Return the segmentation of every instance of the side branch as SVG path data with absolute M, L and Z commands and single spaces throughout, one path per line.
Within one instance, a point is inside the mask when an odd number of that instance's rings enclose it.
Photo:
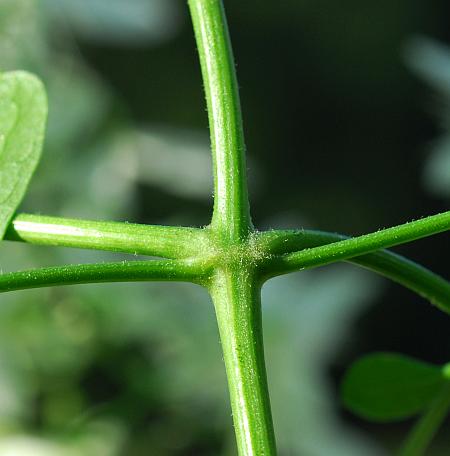
M 450 229 L 450 211 L 431 216 L 415 221 L 394 227 L 377 231 L 377 232 L 353 238 L 348 238 L 329 244 L 290 253 L 281 258 L 283 266 L 289 270 L 290 266 L 295 269 L 316 267 L 338 261 L 344 260 L 380 249 L 386 248 L 405 243 L 438 233 L 446 231 Z
M 157 281 L 174 281 L 197 282 L 201 274 L 201 269 L 198 264 L 187 260 L 150 260 L 148 261 L 139 261 L 90 264 L 69 265 L 29 270 L 10 273 L 0 275 L 0 293 L 19 290 L 47 287 L 80 284 L 114 282 Z
M 338 261 L 348 261 L 378 273 L 410 289 L 425 298 L 445 312 L 450 313 L 450 282 L 416 263 L 405 258 L 400 255 L 384 250 L 380 250 L 370 253 L 380 247 L 374 247 L 375 242 L 366 246 L 366 251 L 357 241 L 366 239 L 400 227 L 391 229 L 358 238 L 348 238 L 338 234 L 307 230 L 299 231 L 273 231 L 260 234 L 262 244 L 273 256 L 264 266 L 264 274 L 268 278 L 294 271 L 312 268 Z M 422 231 L 421 235 L 414 238 L 422 237 L 428 235 Z M 390 246 L 400 242 L 393 243 L 392 238 L 388 245 Z M 441 227 L 434 232 L 444 231 Z M 300 250 L 291 254 L 293 250 Z
M 194 256 L 201 252 L 207 240 L 203 230 L 194 228 L 157 226 L 103 221 L 91 221 L 26 214 L 20 214 L 13 219 L 5 235 L 5 239 L 35 244 L 93 249 L 170 258 L 185 258 Z

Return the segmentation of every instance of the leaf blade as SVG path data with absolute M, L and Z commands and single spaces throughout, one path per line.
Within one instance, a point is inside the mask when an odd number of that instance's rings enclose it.
M 341 397 L 346 407 L 358 416 L 374 421 L 394 421 L 404 419 L 415 415 L 425 408 L 440 390 L 445 381 L 440 367 L 429 364 L 399 354 L 379 352 L 368 355 L 356 361 L 349 369 L 345 375 L 341 387 Z
M 0 240 L 4 235 L 7 227 L 18 206 L 22 200 L 39 160 L 44 139 L 47 114 L 47 102 L 45 90 L 39 79 L 28 73 L 21 71 L 0 74 Z

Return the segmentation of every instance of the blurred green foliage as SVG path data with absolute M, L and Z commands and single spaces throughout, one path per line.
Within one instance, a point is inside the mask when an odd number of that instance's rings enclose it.
M 432 146 L 431 155 L 425 167 L 424 174 L 424 183 L 428 190 L 438 195 L 450 198 L 450 47 L 429 39 L 421 37 L 409 42 L 406 55 L 409 66 L 426 82 L 432 87 L 436 94 L 436 101 L 439 119 L 438 120 L 442 131 L 441 136 Z
M 446 384 L 446 380 L 439 366 L 431 365 L 409 357 L 394 353 L 372 353 L 356 361 L 347 371 L 342 384 L 342 392 L 343 400 L 347 407 L 355 413 L 367 419 L 378 421 L 393 421 L 407 418 L 423 412 Z
M 174 224 L 202 224 L 208 221 L 211 204 L 211 178 L 206 121 L 194 45 L 183 1 L 131 0 L 126 2 L 106 0 L 1 0 L 0 5 L 0 69 L 29 69 L 42 77 L 49 92 L 50 117 L 43 159 L 22 210 L 62 216 Z M 76 287 L 22 292 L 0 297 L 0 454 L 37 455 L 232 455 L 235 451 L 224 373 L 212 306 L 205 292 L 195 286 L 158 284 L 127 284 Z M 402 95 L 390 85 L 402 72 L 399 55 L 391 51 L 386 61 L 377 43 L 376 29 L 368 23 L 373 9 L 380 19 L 384 7 L 357 11 L 362 22 L 353 19 L 353 12 L 332 4 L 288 1 L 276 6 L 259 1 L 257 15 L 247 3 L 229 1 L 230 24 L 238 63 L 248 135 L 252 197 L 258 226 L 314 225 L 326 229 L 342 229 L 362 231 L 388 222 L 400 205 L 410 205 L 402 187 L 387 182 L 403 167 L 390 156 L 404 137 L 391 135 L 379 164 L 373 162 L 374 177 L 365 181 L 359 171 L 380 145 L 376 122 L 387 112 L 387 123 L 400 114 Z M 281 455 L 341 456 L 384 454 L 377 444 L 342 419 L 333 400 L 335 395 L 329 369 L 343 352 L 353 355 L 357 350 L 347 346 L 349 338 L 357 342 L 356 320 L 382 292 L 382 283 L 371 275 L 341 266 L 274 279 L 263 289 L 265 341 L 276 431 Z M 27 246 L 4 242 L 0 247 L 2 271 L 71 262 L 103 261 L 114 257 L 110 254 Z M 389 9 L 385 46 L 412 30 L 421 8 L 416 5 L 405 18 L 401 6 Z M 348 96 L 356 106 L 348 125 L 326 114 L 330 102 L 339 108 Z M 265 53 L 273 60 L 264 78 L 255 78 L 248 67 L 262 74 Z M 328 88 L 322 99 L 310 87 L 316 79 Z M 400 201 L 387 205 L 384 216 L 379 206 L 396 191 Z M 306 91 L 304 112 L 298 112 L 297 91 Z M 386 189 L 380 189 L 378 173 L 387 166 Z M 298 178 L 298 156 L 301 151 L 307 171 Z M 392 99 L 384 102 L 369 92 L 385 90 Z M 366 124 L 361 124 L 361 113 L 375 104 Z M 327 6 L 333 14 L 323 21 L 321 10 Z M 356 89 L 368 77 L 370 91 Z M 327 134 L 310 127 L 315 118 Z M 331 143 L 336 147 L 335 160 L 328 152 Z M 353 33 L 363 33 L 367 40 L 355 40 Z M 330 178 L 344 171 L 341 183 Z M 366 157 L 356 158 L 365 147 Z M 283 92 L 294 83 L 299 88 Z M 307 79 L 295 80 L 299 72 Z

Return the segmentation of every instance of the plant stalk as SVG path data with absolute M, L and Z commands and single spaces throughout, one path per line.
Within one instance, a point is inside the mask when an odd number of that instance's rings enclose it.
M 301 250 L 297 252 L 289 253 L 276 259 L 274 269 L 279 268 L 285 272 L 301 269 L 310 268 L 332 263 L 338 261 L 346 260 L 353 257 L 363 255 L 377 250 L 394 246 L 446 231 L 450 230 L 450 211 L 448 211 L 418 220 L 382 230 L 372 233 L 316 247 Z
M 80 284 L 116 282 L 159 281 L 177 281 L 201 283 L 203 271 L 202 264 L 189 260 L 148 260 L 146 261 L 125 261 L 109 263 L 99 263 L 57 266 L 0 274 L 0 293 L 21 290 L 39 288 Z
M 446 313 L 450 314 L 450 283 L 445 279 L 422 266 L 402 256 L 387 250 L 379 250 L 359 256 L 351 257 L 339 261 L 346 261 L 375 272 L 408 288 L 426 299 Z M 310 251 L 318 247 L 328 244 L 330 248 L 327 252 L 332 254 L 334 261 L 338 261 L 333 251 L 339 250 L 343 252 L 347 244 L 339 243 L 350 238 L 339 234 L 307 230 L 298 231 L 292 230 L 274 230 L 276 231 L 265 232 L 260 234 L 263 246 L 274 257 L 274 261 L 267 261 L 263 274 L 268 278 L 290 271 L 284 269 L 284 259 L 276 258 L 285 255 L 295 250 Z M 299 260 L 297 270 L 321 266 L 321 263 L 307 266 Z M 327 257 L 321 256 L 318 261 L 328 261 Z
M 210 230 L 220 252 L 212 277 L 208 285 L 215 307 L 226 368 L 238 449 L 240 456 L 272 456 L 276 452 L 264 361 L 261 320 L 260 285 L 252 268 L 245 258 L 249 248 L 248 237 L 253 230 L 249 207 L 245 158 L 245 148 L 241 113 L 233 55 L 224 12 L 222 0 L 188 0 L 200 59 L 208 111 L 214 172 L 214 207 Z
M 246 172 L 245 149 L 241 112 L 234 61 L 226 20 L 221 0 L 188 0 L 192 18 L 201 66 L 208 111 L 214 171 L 214 206 L 211 226 L 229 240 L 241 240 L 246 238 L 252 228 L 249 206 Z
M 239 455 L 244 456 L 271 456 L 276 454 L 275 442 L 265 368 L 262 331 L 260 293 L 260 285 L 250 268 L 227 268 L 216 271 L 210 286 L 210 291 L 215 307 L 221 341 L 223 349 L 236 436 Z
M 30 214 L 20 214 L 15 217 L 10 224 L 5 235 L 5 240 L 21 241 L 34 244 L 103 250 L 126 253 L 178 259 L 192 257 L 204 251 L 207 237 L 203 229 L 194 228 L 147 225 L 118 222 L 81 220 Z
M 435 435 L 446 416 L 450 408 L 450 383 L 447 382 L 439 395 L 433 400 L 428 409 L 415 425 L 406 440 L 403 447 L 398 454 L 398 456 L 422 456 Z

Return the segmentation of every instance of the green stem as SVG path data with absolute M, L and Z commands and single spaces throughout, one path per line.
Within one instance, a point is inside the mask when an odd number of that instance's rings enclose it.
M 200 282 L 202 273 L 201 265 L 188 260 L 168 260 L 150 261 L 139 261 L 92 264 L 68 265 L 15 272 L 0 275 L 0 293 L 19 290 L 68 285 L 94 283 L 146 281 L 177 281 Z
M 229 240 L 245 239 L 251 228 L 246 175 L 245 150 L 241 114 L 233 56 L 225 17 L 221 0 L 189 0 L 189 4 L 200 60 L 208 110 L 214 170 L 215 193 L 212 226 Z
M 265 368 L 263 347 L 261 317 L 260 286 L 250 268 L 242 268 L 218 270 L 210 285 L 210 291 L 215 306 L 228 380 L 236 436 L 239 455 L 244 456 L 267 456 L 276 454 L 275 443 L 270 407 Z
M 391 247 L 445 231 L 450 230 L 450 211 L 431 216 L 412 222 L 390 228 L 381 230 L 377 232 L 324 245 L 287 254 L 277 259 L 277 266 L 286 272 L 293 270 L 304 269 L 329 264 L 336 261 L 340 261 L 365 254 L 379 249 Z
M 373 252 L 344 260 L 358 265 L 380 274 L 410 289 L 425 298 L 445 312 L 450 314 L 450 282 L 420 265 L 397 254 L 384 250 Z M 282 255 L 293 250 L 303 249 L 316 250 L 315 247 L 327 244 L 332 247 L 349 238 L 339 234 L 305 230 L 303 231 L 273 231 L 260 234 L 263 248 L 268 250 L 275 258 L 264 266 L 264 274 L 269 278 L 286 272 L 283 257 L 280 262 L 278 255 Z M 292 263 L 288 264 L 290 271 L 316 267 L 316 265 L 305 266 L 303 262 L 299 262 L 298 267 L 291 269 Z
M 209 289 L 215 305 L 228 380 L 239 454 L 243 456 L 275 455 L 275 441 L 271 416 L 263 353 L 259 288 L 255 281 L 255 275 L 245 259 L 251 254 L 249 235 L 253 230 L 250 214 L 246 175 L 245 148 L 240 107 L 234 63 L 223 6 L 221 0 L 188 0 L 190 8 L 201 65 L 208 110 L 214 170 L 214 207 L 210 230 L 217 251 L 212 278 L 209 284 Z
M 5 235 L 6 240 L 22 241 L 34 244 L 71 247 L 104 250 L 134 254 L 157 256 L 168 258 L 184 258 L 195 256 L 204 249 L 207 238 L 203 230 L 195 228 L 156 226 L 104 221 L 92 221 L 26 214 L 20 214 L 13 219 Z
M 435 435 L 446 416 L 450 408 L 450 383 L 447 383 L 442 390 L 432 402 L 428 409 L 415 425 L 412 430 L 398 456 L 419 456 L 423 455 L 426 449 Z

